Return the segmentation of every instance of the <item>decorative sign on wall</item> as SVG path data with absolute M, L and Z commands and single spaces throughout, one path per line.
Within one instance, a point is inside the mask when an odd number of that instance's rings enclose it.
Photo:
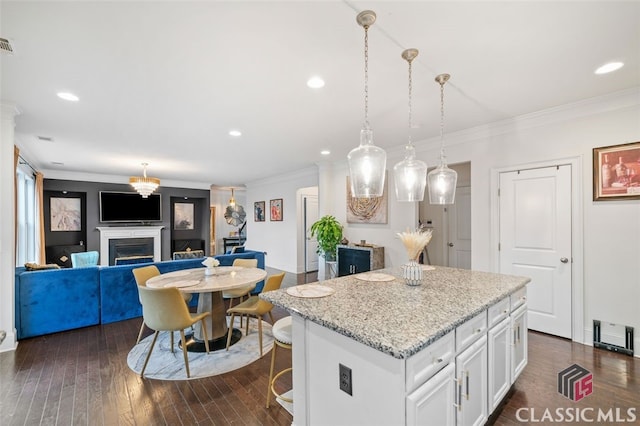
M 194 230 L 194 203 L 174 203 L 174 230 Z
M 595 148 L 593 150 L 593 201 L 631 199 L 640 199 L 640 141 L 631 143 Z
M 362 198 L 356 198 L 352 196 L 350 181 L 349 176 L 347 176 L 347 223 L 362 223 L 387 224 L 388 198 L 388 179 L 385 177 L 383 193 L 382 197 Z
M 50 197 L 50 209 L 51 231 L 81 231 L 81 198 L 68 198 Z

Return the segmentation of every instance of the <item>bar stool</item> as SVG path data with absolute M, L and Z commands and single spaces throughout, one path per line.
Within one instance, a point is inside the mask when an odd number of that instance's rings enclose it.
M 275 391 L 275 382 L 285 373 L 292 371 L 292 368 L 287 368 L 278 372 L 274 377 L 274 371 L 277 347 L 285 348 L 290 350 L 292 347 L 292 316 L 287 316 L 275 322 L 272 327 L 272 331 L 274 338 L 274 346 L 273 346 L 271 363 L 268 386 L 268 390 L 266 407 L 269 408 L 271 394 L 275 395 L 276 399 L 279 398 L 286 402 L 292 403 L 293 399 L 285 397 Z

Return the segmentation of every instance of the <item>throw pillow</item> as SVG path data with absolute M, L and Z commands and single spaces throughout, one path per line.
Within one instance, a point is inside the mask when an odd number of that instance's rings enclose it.
M 60 266 L 56 264 L 38 264 L 30 262 L 28 262 L 24 265 L 27 271 L 45 270 L 50 269 L 60 269 Z

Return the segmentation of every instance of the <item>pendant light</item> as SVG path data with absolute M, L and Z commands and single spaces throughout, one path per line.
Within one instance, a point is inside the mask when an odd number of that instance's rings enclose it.
M 131 186 L 135 188 L 135 189 L 143 198 L 147 198 L 151 194 L 158 188 L 160 184 L 160 180 L 156 178 L 151 177 L 147 177 L 146 170 L 148 163 L 142 163 L 143 169 L 143 177 L 137 176 L 130 177 L 129 182 Z
M 431 204 L 436 204 L 445 205 L 454 203 L 457 179 L 457 173 L 453 170 L 447 167 L 444 152 L 444 85 L 450 79 L 450 74 L 440 74 L 434 80 L 440 84 L 440 105 L 441 109 L 440 132 L 441 146 L 440 159 L 440 163 L 437 168 L 428 173 L 428 177 L 429 199 Z
M 397 200 L 401 202 L 423 201 L 426 183 L 427 167 L 426 163 L 416 159 L 415 149 L 413 145 L 411 137 L 412 121 L 412 62 L 419 53 L 418 49 L 408 49 L 402 52 L 402 58 L 408 62 L 408 103 L 409 119 L 408 123 L 409 129 L 408 143 L 405 147 L 405 158 L 394 166 L 394 177 Z
M 376 21 L 376 14 L 372 11 L 366 10 L 359 13 L 356 20 L 358 24 L 364 28 L 365 32 L 364 45 L 364 57 L 365 61 L 364 72 L 364 92 L 365 114 L 363 127 L 360 133 L 360 145 L 351 151 L 347 156 L 349 167 L 351 190 L 353 198 L 365 198 L 382 197 L 384 188 L 386 164 L 386 152 L 373 144 L 373 134 L 368 121 L 368 29 Z

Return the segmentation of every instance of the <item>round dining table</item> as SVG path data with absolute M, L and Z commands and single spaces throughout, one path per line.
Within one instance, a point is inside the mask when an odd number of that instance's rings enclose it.
M 210 350 L 217 350 L 226 348 L 228 329 L 225 306 L 222 295 L 223 291 L 255 284 L 264 279 L 267 274 L 265 270 L 258 268 L 250 268 L 230 266 L 220 266 L 206 272 L 208 268 L 194 268 L 165 273 L 149 279 L 146 284 L 149 288 L 175 287 L 185 293 L 199 293 L 197 312 L 208 312 L 212 314 L 205 318 L 206 330 L 209 341 Z M 188 343 L 187 350 L 194 352 L 205 352 L 204 338 L 201 323 L 199 322 L 193 325 L 194 333 L 185 337 Z M 235 343 L 242 337 L 242 331 L 233 328 L 231 345 Z

